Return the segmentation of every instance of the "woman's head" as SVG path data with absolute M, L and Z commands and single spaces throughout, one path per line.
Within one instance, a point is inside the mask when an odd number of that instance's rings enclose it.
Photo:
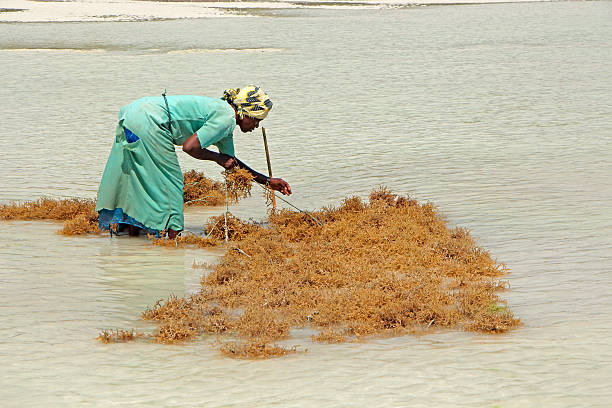
M 222 98 L 232 104 L 236 110 L 236 115 L 237 123 L 243 132 L 251 131 L 259 126 L 259 122 L 265 118 L 271 109 L 273 104 L 268 95 L 258 87 L 251 85 L 241 88 L 231 89 L 225 90 Z

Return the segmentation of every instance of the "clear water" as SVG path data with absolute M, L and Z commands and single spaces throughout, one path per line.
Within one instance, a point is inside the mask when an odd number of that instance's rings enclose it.
M 437 205 L 453 225 L 468 226 L 480 243 L 511 268 L 511 291 L 504 295 L 525 326 L 504 336 L 488 336 L 452 331 L 420 337 L 406 336 L 358 344 L 316 345 L 306 337 L 297 340 L 309 353 L 265 361 L 237 361 L 220 357 L 208 338 L 181 347 L 143 343 L 103 345 L 93 341 L 100 330 L 110 328 L 153 329 L 138 317 L 145 307 L 170 294 L 182 295 L 197 290 L 202 271 L 190 268 L 194 261 L 214 262 L 223 252 L 154 248 L 144 239 L 57 236 L 58 224 L 49 222 L 0 222 L 0 396 L 3 406 L 129 406 L 284 407 L 324 406 L 611 407 L 612 335 L 612 168 L 612 2 L 563 2 L 431 7 L 373 10 L 282 10 L 257 18 L 222 18 L 125 23 L 0 24 L 1 98 L 0 200 L 4 202 L 50 196 L 94 196 L 110 148 L 119 107 L 141 96 L 161 93 L 219 95 L 225 87 L 258 83 L 272 96 L 276 106 L 266 122 L 274 173 L 292 183 L 294 204 L 306 209 L 332 204 L 349 195 L 365 195 L 379 184 Z M 260 133 L 236 134 L 237 155 L 255 168 L 266 169 Z M 265 214 L 264 199 L 258 194 L 232 209 L 238 216 L 260 218 Z M 188 209 L 186 227 L 195 231 L 222 208 Z M 218 178 L 220 168 L 179 154 L 184 169 L 196 168 Z

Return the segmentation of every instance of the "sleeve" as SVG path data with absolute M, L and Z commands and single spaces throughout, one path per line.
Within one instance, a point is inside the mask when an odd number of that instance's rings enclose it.
M 218 148 L 220 153 L 226 154 L 233 157 L 235 156 L 234 150 L 233 135 L 234 134 L 230 133 L 228 135 L 220 140 L 214 144 Z
M 233 143 L 232 132 L 235 125 L 233 117 L 222 110 L 215 110 L 207 119 L 205 123 L 195 132 L 199 140 L 202 149 L 214 144 L 221 149 L 221 145 L 230 150 L 233 156 Z M 223 140 L 229 138 L 229 143 Z M 223 153 L 230 154 L 225 151 L 221 152 Z

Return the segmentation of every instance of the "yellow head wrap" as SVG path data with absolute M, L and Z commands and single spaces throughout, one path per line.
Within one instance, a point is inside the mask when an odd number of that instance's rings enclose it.
M 226 100 L 231 103 L 237 108 L 237 113 L 241 119 L 244 115 L 250 116 L 261 120 L 265 118 L 271 109 L 273 104 L 268 95 L 258 87 L 251 85 L 241 88 L 231 89 L 225 90 L 222 99 Z

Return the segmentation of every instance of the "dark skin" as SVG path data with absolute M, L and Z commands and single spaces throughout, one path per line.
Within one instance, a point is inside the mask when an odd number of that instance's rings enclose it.
M 224 154 L 215 152 L 201 147 L 197 134 L 193 134 L 183 143 L 183 151 L 196 159 L 214 161 L 226 170 L 236 167 L 245 169 L 253 175 L 256 182 L 269 185 L 273 190 L 278 191 L 285 195 L 290 195 L 292 192 L 289 184 L 285 181 L 279 178 L 270 178 L 252 169 L 237 158 Z M 261 120 L 245 115 L 241 119 L 235 106 L 229 103 L 234 108 L 236 123 L 240 128 L 243 133 L 251 132 L 258 127 Z M 174 239 L 178 235 L 178 231 L 168 229 L 168 239 Z M 130 236 L 133 232 L 130 228 Z
M 183 143 L 183 151 L 193 157 L 200 160 L 209 160 L 215 162 L 227 170 L 236 167 L 245 169 L 253 175 L 256 182 L 269 185 L 273 190 L 278 191 L 285 195 L 291 195 L 291 189 L 288 183 L 279 178 L 270 178 L 252 169 L 235 157 L 201 148 L 197 134 L 193 134 Z M 238 114 L 235 106 L 230 103 L 236 113 L 236 123 L 244 133 L 251 132 L 258 127 L 261 120 L 244 115 L 241 119 Z M 139 236 L 140 230 L 138 227 L 129 225 L 129 236 Z M 168 239 L 175 239 L 179 232 L 172 229 L 168 229 Z
M 285 195 L 290 195 L 291 191 L 290 184 L 279 178 L 270 178 L 252 169 L 237 158 L 224 154 L 215 152 L 201 147 L 197 134 L 193 134 L 183 143 L 183 151 L 193 157 L 200 160 L 209 160 L 215 162 L 227 170 L 236 167 L 245 169 L 251 173 L 254 177 L 256 182 L 263 184 L 268 184 L 273 190 L 278 191 Z M 258 127 L 261 120 L 245 115 L 240 118 L 235 106 L 230 103 L 236 113 L 236 123 L 244 133 L 251 132 Z
M 196 133 L 194 134 L 183 143 L 183 151 L 196 159 L 214 161 L 226 170 L 236 167 L 245 169 L 253 175 L 256 182 L 269 185 L 273 190 L 278 191 L 285 195 L 290 195 L 292 192 L 289 184 L 280 178 L 270 178 L 252 169 L 235 157 L 202 148 Z M 258 127 L 261 120 L 245 115 L 240 119 L 236 107 L 230 103 L 236 113 L 236 123 L 240 128 L 243 133 L 251 132 Z M 138 227 L 129 225 L 129 236 L 138 236 L 140 231 Z M 180 231 L 169 229 L 167 237 L 174 240 Z

